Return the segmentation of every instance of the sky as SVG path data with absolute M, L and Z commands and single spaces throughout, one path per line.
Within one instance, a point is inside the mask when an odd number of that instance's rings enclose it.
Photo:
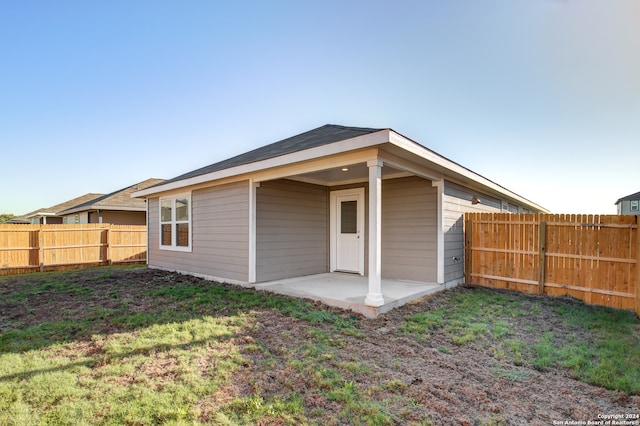
M 169 178 L 329 123 L 357 127 L 390 128 L 553 212 L 616 214 L 615 200 L 640 190 L 640 0 L 400 0 L 216 1 L 116 0 L 107 2 L 26 0 L 0 3 L 0 212 L 18 215 L 60 203 L 87 193 L 109 193 L 150 178 Z

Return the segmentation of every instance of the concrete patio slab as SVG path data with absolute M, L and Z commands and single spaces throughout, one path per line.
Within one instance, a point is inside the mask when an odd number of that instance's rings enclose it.
M 369 318 L 374 318 L 383 313 L 429 294 L 447 289 L 445 285 L 386 279 L 382 279 L 382 292 L 384 300 L 384 305 L 377 307 L 368 306 L 364 303 L 368 290 L 368 278 L 356 274 L 340 273 L 334 272 L 286 279 L 256 284 L 254 288 L 280 294 L 319 301 L 327 305 L 349 310 L 360 313 Z

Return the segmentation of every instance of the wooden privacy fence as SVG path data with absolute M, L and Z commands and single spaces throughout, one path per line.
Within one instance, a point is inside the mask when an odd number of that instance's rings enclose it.
M 14 274 L 70 268 L 94 265 L 117 264 L 133 262 L 140 263 L 146 262 L 147 243 L 146 238 L 146 226 L 101 224 L 69 225 L 0 225 L 0 275 Z
M 496 288 L 504 288 L 530 293 L 554 295 L 570 295 L 589 303 L 624 309 L 634 309 L 640 317 L 640 241 L 638 237 L 638 216 L 583 215 L 518 214 L 500 213 L 465 213 L 465 270 L 467 283 Z

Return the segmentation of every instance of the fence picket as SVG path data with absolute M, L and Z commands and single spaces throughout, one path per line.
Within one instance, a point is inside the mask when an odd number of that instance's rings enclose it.
M 470 256 L 465 273 L 468 283 L 495 288 L 506 288 L 531 293 L 544 293 L 550 295 L 570 295 L 590 303 L 625 309 L 634 309 L 640 317 L 640 239 L 638 235 L 638 220 L 635 216 L 478 213 L 465 213 L 465 222 L 471 235 L 467 239 L 466 256 Z
M 80 266 L 112 264 L 133 262 L 138 263 L 146 263 L 146 226 L 100 224 L 74 225 L 12 225 L 0 225 L 0 275 L 14 274 L 38 271 L 46 271 L 58 269 L 67 269 Z

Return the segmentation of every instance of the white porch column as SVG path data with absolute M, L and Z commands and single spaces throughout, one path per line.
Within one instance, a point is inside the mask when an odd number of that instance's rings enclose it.
M 444 231 L 443 218 L 444 214 L 443 201 L 443 179 L 432 181 L 432 187 L 437 188 L 437 227 L 436 231 L 437 251 L 437 263 L 436 267 L 437 277 L 437 283 L 443 284 L 445 280 L 444 275 Z
M 381 289 L 381 169 L 383 164 L 381 160 L 376 159 L 367 162 L 369 173 L 369 220 L 368 283 L 369 287 L 365 302 L 366 305 L 376 307 L 384 305 L 384 301 Z
M 253 179 L 249 179 L 249 234 L 248 238 L 249 244 L 248 251 L 249 249 L 248 258 L 248 283 L 256 283 L 256 207 L 256 192 L 260 184 L 253 181 Z

